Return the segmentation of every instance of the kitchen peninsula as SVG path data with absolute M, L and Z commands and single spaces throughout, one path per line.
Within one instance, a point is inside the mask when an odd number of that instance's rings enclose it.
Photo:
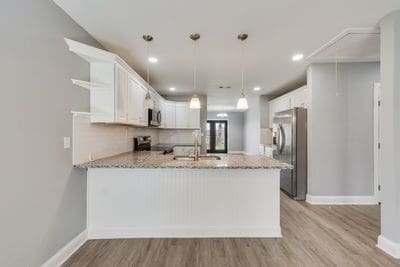
M 87 180 L 87 218 L 89 239 L 143 237 L 281 237 L 280 218 L 280 170 L 290 168 L 291 166 L 263 155 L 225 155 L 217 159 L 201 158 L 197 161 L 185 160 L 176 160 L 173 155 L 164 155 L 158 151 L 142 151 L 125 153 L 75 166 L 88 169 Z

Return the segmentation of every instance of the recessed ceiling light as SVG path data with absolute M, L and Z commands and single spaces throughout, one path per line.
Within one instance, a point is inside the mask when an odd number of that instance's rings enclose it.
M 176 91 L 176 88 L 174 87 L 170 87 L 169 90 L 170 91 L 172 92 Z
M 261 88 L 258 86 L 257 86 L 252 89 L 255 91 L 259 91 Z
M 292 60 L 295 61 L 299 61 L 303 59 L 304 57 L 304 55 L 302 54 L 295 54 L 294 56 L 293 54 Z
M 153 63 L 157 63 L 158 61 L 158 59 L 154 57 L 150 57 L 148 58 L 149 62 Z

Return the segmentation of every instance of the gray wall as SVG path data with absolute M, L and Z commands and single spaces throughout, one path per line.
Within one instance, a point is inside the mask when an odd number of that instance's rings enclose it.
M 2 124 L 1 141 L 0 208 L 1 212 L 0 229 L 0 266 L 39 266 L 86 228 L 86 172 L 72 168 L 72 157 L 70 149 L 63 149 L 63 137 L 72 135 L 72 121 L 71 110 L 89 111 L 89 91 L 71 85 L 71 78 L 89 79 L 89 64 L 69 52 L 63 38 L 67 37 L 99 47 L 97 42 L 92 38 L 68 16 L 50 0 L 29 1 L 17 0 L 4 2 L 0 9 L 1 55 L 2 62 L 0 69 L 2 75 L 0 95 L 0 110 Z
M 381 237 L 393 242 L 393 249 L 392 254 L 400 245 L 400 178 L 400 111 L 400 15 L 400 10 L 387 16 L 382 20 L 380 25 L 381 33 L 381 95 L 382 104 L 381 111 L 381 141 L 382 145 L 380 153 L 379 174 L 381 187 L 380 198 L 382 203 L 381 208 Z M 397 249 L 397 257 L 400 257 L 400 251 Z M 377 245 L 382 245 L 380 240 Z
M 309 194 L 317 196 L 329 195 L 333 196 L 337 195 L 341 196 L 356 195 L 354 196 L 374 195 L 373 184 L 374 180 L 373 173 L 373 83 L 379 81 L 379 63 L 344 63 L 338 65 L 337 84 L 336 80 L 336 71 L 335 64 L 312 64 L 309 68 L 309 78 L 308 82 L 312 100 L 309 152 Z
M 248 94 L 247 97 L 249 109 L 244 113 L 244 149 L 246 153 L 251 154 L 259 154 L 260 134 L 260 123 L 261 125 L 260 116 L 260 96 L 256 95 Z
M 243 140 L 244 142 L 243 133 L 244 117 L 244 113 L 242 112 L 227 112 L 228 116 L 228 118 L 226 118 L 222 119 L 216 116 L 219 112 L 209 112 L 207 118 L 207 119 L 212 120 L 228 120 L 228 152 L 231 151 L 244 151 Z

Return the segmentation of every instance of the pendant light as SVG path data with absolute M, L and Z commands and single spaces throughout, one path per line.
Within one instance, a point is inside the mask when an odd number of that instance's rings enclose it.
M 243 42 L 247 39 L 248 35 L 243 33 L 238 35 L 238 39 L 242 42 L 241 47 L 241 94 L 239 99 L 237 103 L 237 109 L 242 110 L 247 110 L 248 108 L 248 104 L 244 91 L 244 73 L 243 54 Z
M 153 109 L 154 107 L 154 102 L 151 96 L 150 91 L 150 75 L 149 56 L 149 49 L 150 43 L 153 39 L 154 38 L 150 35 L 143 35 L 143 39 L 147 42 L 147 61 L 146 59 L 147 65 L 147 92 L 145 98 L 145 107 L 148 109 Z
M 194 60 L 193 75 L 193 79 L 194 91 L 196 91 L 197 65 L 197 60 L 196 47 L 197 49 L 196 43 L 194 43 Z M 194 94 L 190 102 L 190 109 L 200 109 L 201 107 L 201 105 L 199 97 L 195 94 Z M 196 34 L 192 34 L 191 33 L 190 38 L 195 42 L 200 38 L 200 34 Z

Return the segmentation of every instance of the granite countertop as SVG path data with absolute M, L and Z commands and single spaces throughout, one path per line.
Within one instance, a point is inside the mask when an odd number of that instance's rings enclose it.
M 160 151 L 141 151 L 139 152 L 128 152 L 82 164 L 77 165 L 74 167 L 83 168 L 182 168 L 205 169 L 292 169 L 291 165 L 279 161 L 264 155 L 219 155 L 222 160 L 208 160 L 202 159 L 198 161 L 194 161 L 174 160 L 172 154 L 163 155 Z

